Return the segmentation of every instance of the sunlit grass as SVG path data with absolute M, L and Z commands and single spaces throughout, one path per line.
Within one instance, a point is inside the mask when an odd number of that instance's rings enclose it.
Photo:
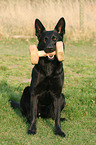
M 30 36 L 34 36 L 34 23 L 36 18 L 39 18 L 44 24 L 47 30 L 52 29 L 54 29 L 55 26 L 60 17 L 64 17 L 66 21 L 66 34 L 67 40 L 73 40 L 77 41 L 79 39 L 85 40 L 94 39 L 96 40 L 95 36 L 96 34 L 96 1 L 92 0 L 88 1 L 86 0 L 84 3 L 84 25 L 83 32 L 80 31 L 80 15 L 79 10 L 80 12 L 79 4 L 79 0 L 43 0 L 40 1 L 36 0 L 32 0 L 32 4 L 30 1 L 30 0 L 7 0 L 3 1 L 0 1 L 0 35 L 7 36 L 19 35 Z
M 95 145 L 96 139 L 96 94 L 96 50 L 95 46 L 90 45 L 88 46 L 87 44 L 83 46 L 79 44 L 80 45 L 68 45 L 66 46 L 64 66 L 65 72 L 65 82 L 62 90 L 65 95 L 66 99 L 66 105 L 65 109 L 61 112 L 61 117 L 65 117 L 68 121 L 62 122 L 61 125 L 62 129 L 66 134 L 66 138 L 64 139 L 61 137 L 54 135 L 54 120 L 50 119 L 37 119 L 37 134 L 33 136 L 34 135 L 27 135 L 27 131 L 30 125 L 26 123 L 26 118 L 22 117 L 20 110 L 16 109 L 14 110 L 12 109 L 8 100 L 11 99 L 15 100 L 19 102 L 24 87 L 30 84 L 31 72 L 33 67 L 31 64 L 29 50 L 29 45 L 33 43 L 37 43 L 35 39 L 30 41 L 18 40 L 13 40 L 15 39 L 9 40 L 8 39 L 0 41 L 0 144 L 2 145 L 9 144 L 7 145 L 14 144 L 34 145 L 38 144 L 40 145 L 44 144 L 48 144 L 52 145 L 54 144 L 59 145 L 57 144 L 64 145 L 62 144 L 69 145 L 75 145 L 82 144 Z

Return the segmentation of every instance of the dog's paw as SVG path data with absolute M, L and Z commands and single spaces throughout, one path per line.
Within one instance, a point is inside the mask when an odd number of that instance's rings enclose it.
M 66 136 L 64 132 L 61 130 L 55 130 L 55 135 L 60 135 L 61 137 L 65 137 Z
M 36 134 L 36 130 L 30 130 L 29 128 L 28 133 L 29 134 L 35 135 Z

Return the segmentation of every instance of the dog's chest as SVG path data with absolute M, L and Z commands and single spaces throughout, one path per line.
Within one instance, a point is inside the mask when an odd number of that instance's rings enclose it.
M 55 60 L 51 62 L 46 62 L 46 58 L 45 61 L 43 58 L 40 63 L 40 68 L 42 72 L 43 72 L 46 77 L 50 77 L 50 76 L 54 75 L 54 73 L 56 69 L 57 64 Z
M 43 69 L 45 73 L 45 74 L 47 77 L 52 75 L 54 71 L 54 66 L 52 64 L 49 64 L 45 65 Z

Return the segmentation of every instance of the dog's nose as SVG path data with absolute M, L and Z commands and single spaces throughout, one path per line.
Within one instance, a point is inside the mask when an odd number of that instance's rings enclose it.
M 46 48 L 49 49 L 51 51 L 54 49 L 51 47 Z
M 48 46 L 45 50 L 46 53 L 50 53 L 56 50 L 55 49 L 53 46 Z
M 52 48 L 46 48 L 45 52 L 48 53 L 50 53 L 54 51 L 54 49 Z

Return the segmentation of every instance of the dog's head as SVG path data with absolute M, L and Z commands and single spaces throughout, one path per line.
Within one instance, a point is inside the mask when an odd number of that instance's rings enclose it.
M 63 36 L 65 33 L 65 21 L 63 17 L 58 21 L 58 22 L 55 27 L 53 31 L 46 31 L 45 27 L 43 25 L 38 18 L 37 20 L 36 18 L 35 23 L 35 28 L 36 36 L 37 36 L 39 41 L 38 46 L 38 50 L 43 50 L 47 53 L 50 53 L 56 50 L 56 42 L 59 41 L 63 41 Z M 49 57 L 49 59 L 53 59 L 53 55 L 52 57 Z

